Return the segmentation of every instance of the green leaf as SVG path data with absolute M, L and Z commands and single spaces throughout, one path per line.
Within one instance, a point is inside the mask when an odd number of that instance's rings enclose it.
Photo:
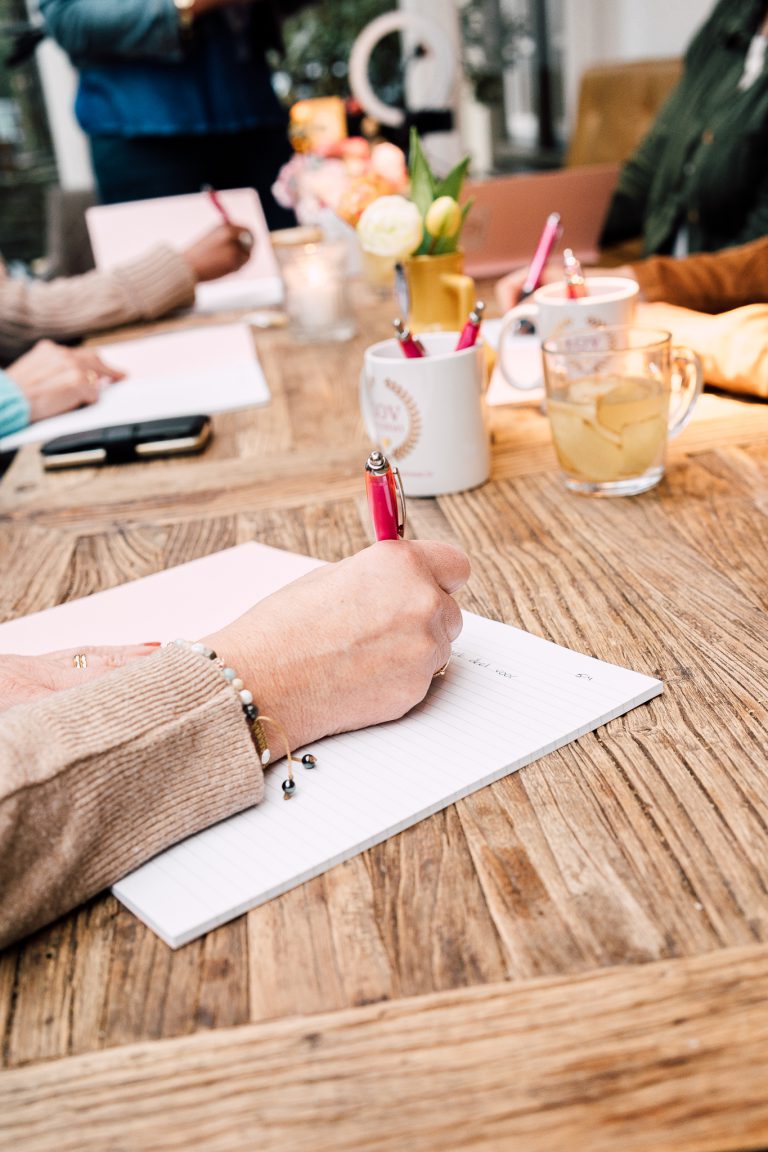
M 440 181 L 435 185 L 435 197 L 447 195 L 458 201 L 460 197 L 462 187 L 471 159 L 467 156 L 461 161 Z
M 410 199 L 416 204 L 423 219 L 429 207 L 435 198 L 435 183 L 425 155 L 416 129 L 412 127 L 410 140 L 409 155 Z

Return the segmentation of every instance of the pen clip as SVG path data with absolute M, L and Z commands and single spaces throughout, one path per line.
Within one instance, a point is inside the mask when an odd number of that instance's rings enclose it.
M 405 496 L 399 470 L 395 465 L 391 468 L 394 480 L 397 500 L 398 511 L 397 530 L 400 539 L 404 536 L 406 521 L 406 507 Z

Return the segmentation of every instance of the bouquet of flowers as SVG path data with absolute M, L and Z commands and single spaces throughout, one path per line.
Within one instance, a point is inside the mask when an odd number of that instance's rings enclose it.
M 350 137 L 340 141 L 323 154 L 305 152 L 297 153 L 282 168 L 272 189 L 275 198 L 282 206 L 293 208 L 301 224 L 320 223 L 328 209 L 350 226 L 355 227 L 366 207 L 379 198 L 401 193 L 408 188 L 409 179 L 404 153 L 393 144 L 386 142 L 371 144 L 363 137 Z
M 411 130 L 409 154 L 409 189 L 407 197 L 403 193 L 385 195 L 375 198 L 363 210 L 357 223 L 357 232 L 363 252 L 394 263 L 416 255 L 440 255 L 457 251 L 463 223 L 472 201 L 460 206 L 459 199 L 470 160 L 467 156 L 442 179 L 437 179 L 432 172 L 416 129 Z

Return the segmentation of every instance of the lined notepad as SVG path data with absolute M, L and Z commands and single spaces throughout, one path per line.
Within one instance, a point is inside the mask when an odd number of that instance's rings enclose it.
M 659 694 L 661 681 L 565 649 L 512 627 L 465 613 L 463 630 L 445 677 L 436 679 L 425 701 L 402 720 L 321 741 L 311 747 L 319 761 L 315 771 L 299 770 L 297 795 L 286 803 L 281 794 L 282 766 L 268 771 L 263 803 L 180 843 L 138 869 L 115 886 L 114 894 L 174 948 L 308 879 Z M 262 595 L 316 564 L 313 560 L 250 544 L 0 627 L 0 650 L 33 652 L 56 646 L 125 640 L 147 626 L 146 610 L 163 626 L 162 636 L 202 634 L 219 626 Z M 228 588 L 225 619 L 215 589 Z M 207 587 L 212 604 L 200 599 Z

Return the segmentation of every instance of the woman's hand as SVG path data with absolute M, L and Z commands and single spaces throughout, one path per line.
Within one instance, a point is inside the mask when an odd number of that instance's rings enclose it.
M 30 406 L 30 421 L 35 422 L 95 402 L 99 397 L 103 382 L 114 382 L 124 378 L 124 373 L 106 364 L 94 350 L 85 348 L 71 349 L 43 339 L 6 369 L 6 374 L 19 386 Z
M 0 655 L 0 711 L 45 695 L 80 685 L 97 678 L 112 670 L 123 667 L 132 661 L 157 651 L 158 643 L 128 646 L 104 646 L 62 650 L 37 656 Z M 85 666 L 76 667 L 76 656 L 85 656 Z
M 328 735 L 401 717 L 425 696 L 434 675 L 449 659 L 451 646 L 462 628 L 461 612 L 452 595 L 466 583 L 470 564 L 464 553 L 448 544 L 433 542 L 386 541 L 374 545 L 351 558 L 315 570 L 255 606 L 233 624 L 204 639 L 242 678 L 263 715 L 275 717 L 285 727 L 292 749 Z M 270 728 L 266 731 L 275 754 L 283 749 Z
M 210 281 L 236 271 L 246 263 L 250 256 L 253 245 L 253 237 L 249 229 L 233 224 L 222 223 L 210 231 L 194 244 L 180 254 L 189 266 L 196 282 Z

